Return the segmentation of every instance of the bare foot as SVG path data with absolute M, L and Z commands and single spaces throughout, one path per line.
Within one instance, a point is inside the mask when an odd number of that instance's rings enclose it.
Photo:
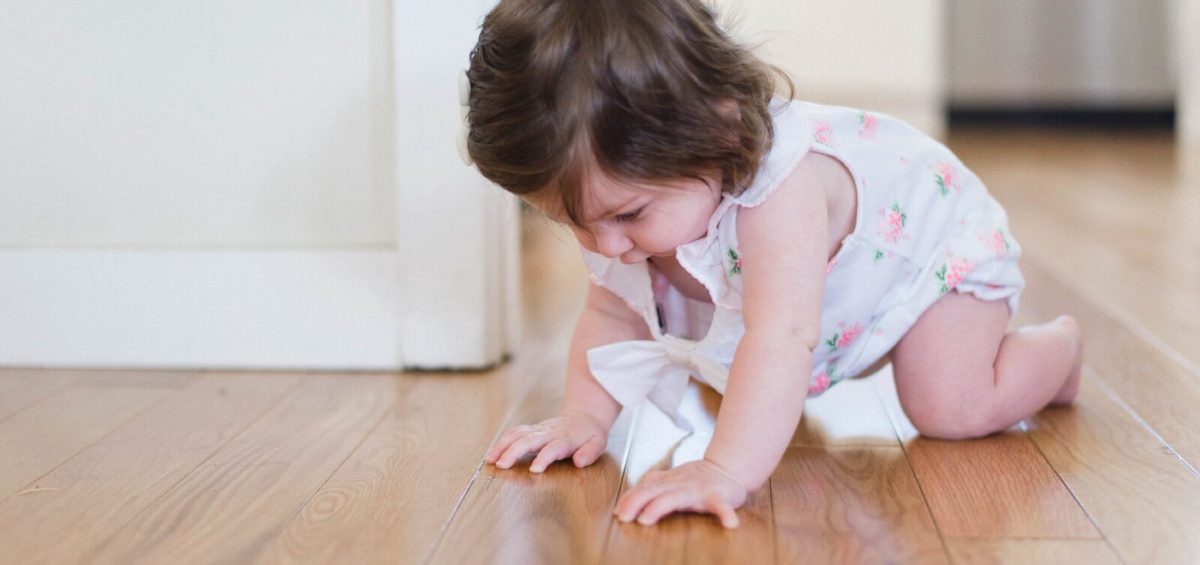
M 1061 388 L 1050 402 L 1051 405 L 1066 405 L 1071 403 L 1077 395 L 1081 376 L 1082 356 L 1084 341 L 1081 327 L 1076 319 L 1067 315 L 1061 315 L 1047 325 L 1057 325 L 1069 338 L 1073 352 L 1073 365 L 1068 377 Z

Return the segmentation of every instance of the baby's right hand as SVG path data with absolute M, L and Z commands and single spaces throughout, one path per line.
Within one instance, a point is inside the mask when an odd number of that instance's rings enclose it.
M 519 425 L 506 432 L 487 454 L 484 460 L 504 469 L 510 468 L 514 462 L 529 453 L 539 451 L 530 466 L 530 472 L 541 473 L 551 463 L 572 455 L 576 467 L 584 467 L 596 461 L 605 450 L 608 431 L 597 418 L 588 415 L 571 413 L 548 419 L 534 425 Z

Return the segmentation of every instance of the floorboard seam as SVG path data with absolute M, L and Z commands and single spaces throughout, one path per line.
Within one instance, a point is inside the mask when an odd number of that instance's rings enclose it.
M 1128 404 L 1097 374 L 1089 369 L 1089 375 L 1096 384 L 1124 411 L 1155 438 L 1161 446 L 1181 462 L 1196 478 L 1200 479 L 1200 472 L 1180 454 L 1147 422 Z
M 281 394 L 278 400 L 268 406 L 257 416 L 235 433 L 230 434 L 229 438 L 198 463 L 194 466 L 168 487 L 158 496 L 132 515 L 126 520 L 112 529 L 110 533 L 98 543 L 92 545 L 90 553 L 94 554 L 99 548 L 105 545 L 129 524 L 145 512 L 152 508 L 161 500 L 176 489 L 176 487 L 189 477 L 209 460 L 233 441 L 255 425 L 259 421 L 287 399 L 295 394 L 306 382 L 298 380 L 292 387 Z
M 463 504 L 475 485 L 484 468 L 487 464 L 484 459 L 488 450 L 510 426 L 521 407 L 526 401 L 537 384 L 539 375 L 525 377 L 527 381 L 522 393 L 516 398 L 485 446 L 483 456 L 480 456 L 475 469 L 444 522 L 432 544 L 420 561 L 424 565 L 431 563 Z M 535 365 L 528 358 L 538 347 L 532 346 L 518 354 L 524 357 L 523 361 L 513 360 L 506 366 L 495 370 L 507 370 L 519 375 L 531 375 L 532 371 L 525 370 Z
M 640 415 L 645 403 L 637 405 L 634 412 L 630 414 L 629 428 L 626 435 L 626 442 L 622 456 L 620 477 L 617 484 L 617 488 L 609 508 L 610 510 L 608 524 L 605 529 L 604 539 L 599 557 L 599 563 L 605 563 L 609 541 L 612 535 L 613 526 L 616 519 L 612 513 L 614 511 L 623 489 L 627 477 L 629 457 L 640 422 Z
M 295 521 L 316 495 L 327 485 L 329 480 L 335 475 L 358 450 L 395 411 L 399 409 L 400 395 L 411 391 L 416 385 L 410 380 L 405 380 L 404 387 L 397 395 L 396 404 L 384 411 L 382 416 L 365 432 L 355 446 L 349 450 L 343 460 L 299 506 L 294 514 L 283 522 L 282 529 L 270 540 L 275 541 L 286 532 L 291 523 Z M 255 557 L 257 559 L 261 554 L 261 550 Z M 394 377 L 381 377 L 385 379 Z
M 1034 259 L 1039 267 L 1048 274 L 1054 283 L 1067 290 L 1081 297 L 1086 304 L 1114 321 L 1119 326 L 1131 332 L 1136 337 L 1146 342 L 1168 359 L 1174 362 L 1194 377 L 1200 378 L 1200 366 L 1164 341 L 1153 332 L 1140 323 L 1132 316 L 1093 295 L 1087 288 L 1065 282 L 1067 279 L 1058 272 L 1054 266 L 1040 259 Z
M 768 502 L 770 506 L 770 526 L 772 549 L 772 561 L 777 565 L 781 563 L 779 553 L 779 538 L 777 530 L 777 523 L 775 509 L 775 503 L 773 491 L 773 478 L 768 478 L 767 484 L 768 494 Z
M 1037 414 L 1034 414 L 1020 422 L 1020 428 L 1024 433 L 1025 437 L 1043 459 L 1059 481 L 1079 507 L 1113 553 L 1125 563 L 1124 557 L 1110 541 L 1107 534 L 1083 502 L 1062 476 L 1038 443 L 1030 434 L 1028 423 Z M 1003 539 L 1058 539 L 1079 540 L 1084 538 L 1061 538 L 1057 537 L 1047 538 L 1009 536 Z M 1091 371 L 1084 365 L 1083 371 Z
M 71 461 L 80 454 L 99 443 L 131 422 L 178 394 L 183 394 L 201 380 L 200 373 L 194 373 L 189 384 L 171 394 L 167 394 L 162 398 L 153 402 L 112 427 L 109 431 L 103 434 L 90 443 L 82 447 L 73 454 L 52 467 L 21 488 L 15 493 L 0 495 L 0 503 L 21 492 L 24 492 L 51 473 Z M 82 379 L 75 384 L 81 384 L 91 379 Z M 72 387 L 64 387 L 64 390 Z
M 39 397 L 24 407 L 6 416 L 0 418 L 0 424 L 28 410 L 68 389 L 78 385 L 88 379 L 84 378 L 76 378 L 73 380 L 68 380 L 61 385 L 48 391 L 47 393 Z
M 910 474 L 917 486 L 928 515 L 935 528 L 944 554 L 948 563 L 952 564 L 955 562 L 946 542 L 947 537 L 943 534 L 942 529 L 931 507 L 923 485 L 917 476 L 911 460 L 908 454 L 907 447 L 901 436 L 901 432 L 895 416 L 888 407 L 879 388 L 880 386 L 878 379 L 872 382 L 873 388 L 880 403 L 888 417 L 890 423 L 896 436 Z

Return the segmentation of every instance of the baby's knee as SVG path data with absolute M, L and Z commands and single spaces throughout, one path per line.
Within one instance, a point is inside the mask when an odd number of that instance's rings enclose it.
M 919 433 L 924 437 L 949 440 L 961 440 L 982 437 L 1000 430 L 1001 426 L 989 402 L 985 398 L 969 402 L 933 402 L 921 403 L 909 410 L 906 406 L 906 415 Z

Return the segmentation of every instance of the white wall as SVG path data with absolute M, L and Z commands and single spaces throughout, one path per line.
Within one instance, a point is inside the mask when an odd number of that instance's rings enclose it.
M 938 135 L 944 130 L 943 102 L 945 73 L 943 55 L 945 24 L 943 0 L 717 0 L 724 15 L 736 21 L 732 30 L 737 37 L 762 46 L 759 52 L 762 57 L 788 71 L 797 86 L 797 98 L 882 111 L 909 121 L 925 131 Z
M 0 366 L 394 369 L 400 367 L 398 273 L 404 264 L 396 254 L 391 0 L 351 0 L 347 2 L 131 0 L 117 2 L 0 0 Z
M 108 248 L 253 247 L 265 248 L 394 246 L 396 193 L 392 177 L 390 0 L 351 0 L 342 2 L 134 0 L 114 2 L 0 0 L 0 247 Z

